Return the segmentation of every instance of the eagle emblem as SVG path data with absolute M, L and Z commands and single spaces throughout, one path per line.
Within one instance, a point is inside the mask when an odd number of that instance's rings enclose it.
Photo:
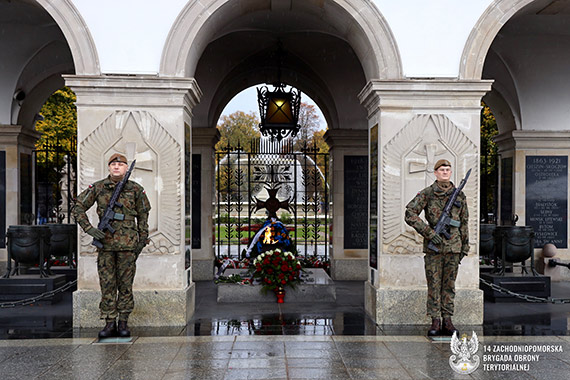
M 461 341 L 457 336 L 457 332 L 454 332 L 450 344 L 452 354 L 449 359 L 449 363 L 451 367 L 455 372 L 463 374 L 469 374 L 473 372 L 478 368 L 480 361 L 479 355 L 477 355 L 479 343 L 476 333 L 474 331 L 468 342 L 466 334 L 462 335 Z

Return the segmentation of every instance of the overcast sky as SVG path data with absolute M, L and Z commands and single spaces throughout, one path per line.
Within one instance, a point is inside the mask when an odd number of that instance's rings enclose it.
M 223 111 L 221 116 L 231 114 L 237 111 L 242 111 L 246 113 L 253 111 L 259 116 L 259 110 L 257 100 L 257 95 L 256 86 L 252 86 L 238 94 L 227 104 Z M 321 129 L 326 129 L 326 121 L 321 111 L 311 98 L 302 92 L 301 98 L 302 102 L 313 105 L 316 107 L 321 123 Z

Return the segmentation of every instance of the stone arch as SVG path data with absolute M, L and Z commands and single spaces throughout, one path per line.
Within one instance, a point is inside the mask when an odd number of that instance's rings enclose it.
M 223 81 L 224 85 L 217 87 L 213 100 L 207 112 L 208 117 L 206 125 L 211 126 L 215 125 L 225 106 L 234 96 L 249 87 L 263 84 L 274 73 L 271 68 L 254 66 L 256 57 L 254 56 L 241 63 L 226 75 Z M 338 125 L 338 111 L 335 104 L 333 95 L 329 90 L 326 85 L 310 68 L 305 65 L 300 65 L 293 67 L 284 66 L 282 69 L 282 79 L 287 83 L 295 87 L 312 98 L 322 111 L 327 123 L 330 127 Z
M 403 77 L 401 60 L 395 39 L 387 22 L 373 3 L 365 0 L 326 0 L 313 3 L 322 10 L 314 16 L 329 18 L 328 22 L 343 30 L 343 35 L 355 51 L 362 65 L 367 80 L 376 79 L 399 79 Z M 159 73 L 160 76 L 190 77 L 194 74 L 199 58 L 211 39 L 218 34 L 224 21 L 266 7 L 270 9 L 271 5 L 254 4 L 250 1 L 243 5 L 241 0 L 218 0 L 205 4 L 201 2 L 189 2 L 179 14 L 168 35 L 162 54 Z M 330 10 L 331 15 L 326 15 L 325 8 Z M 299 4 L 307 2 L 307 0 L 301 0 Z
M 87 25 L 79 12 L 73 4 L 71 0 L 60 0 L 56 1 L 44 0 L 37 0 L 37 3 L 45 9 L 59 26 L 69 45 L 73 58 L 75 69 L 77 75 L 100 75 L 100 67 L 98 55 L 96 47 Z
M 496 0 L 489 6 L 481 16 L 473 28 L 468 38 L 461 57 L 459 72 L 459 79 L 464 80 L 479 80 L 482 76 L 483 68 L 488 51 L 493 41 L 500 30 L 509 20 L 510 18 L 523 8 L 535 0 Z

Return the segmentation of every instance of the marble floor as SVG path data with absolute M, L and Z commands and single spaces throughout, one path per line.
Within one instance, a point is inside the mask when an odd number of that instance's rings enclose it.
M 426 326 L 377 326 L 365 315 L 363 307 L 363 286 L 361 282 L 337 282 L 337 301 L 333 303 L 291 304 L 216 304 L 214 284 L 200 281 L 197 285 L 196 312 L 194 318 L 186 327 L 153 329 L 132 327 L 133 337 L 130 341 L 97 342 L 97 330 L 73 330 L 71 326 L 71 299 L 68 293 L 58 305 L 37 305 L 0 310 L 0 379 L 320 379 L 568 379 L 570 372 L 570 304 L 485 303 L 485 322 L 483 326 L 457 326 L 468 335 L 476 332 L 479 339 L 479 367 L 469 375 L 455 373 L 448 362 L 452 354 L 449 338 L 429 339 L 425 337 Z M 553 297 L 570 296 L 570 285 L 560 284 L 552 288 Z

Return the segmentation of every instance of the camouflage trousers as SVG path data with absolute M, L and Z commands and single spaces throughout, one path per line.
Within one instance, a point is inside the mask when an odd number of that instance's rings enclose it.
M 457 276 L 459 263 L 461 258 L 461 254 L 454 254 L 450 253 L 446 254 L 427 253 L 424 258 L 425 264 L 425 272 L 428 286 L 427 305 L 427 315 L 433 318 L 439 318 L 440 316 L 444 318 L 452 316 L 454 311 L 455 287 L 455 281 Z
M 136 268 L 136 257 L 134 251 L 99 251 L 97 261 L 99 278 L 102 296 L 101 301 L 99 306 L 101 315 L 101 319 L 115 319 L 118 315 L 120 320 L 127 320 L 134 307 L 134 301 L 132 289 Z

